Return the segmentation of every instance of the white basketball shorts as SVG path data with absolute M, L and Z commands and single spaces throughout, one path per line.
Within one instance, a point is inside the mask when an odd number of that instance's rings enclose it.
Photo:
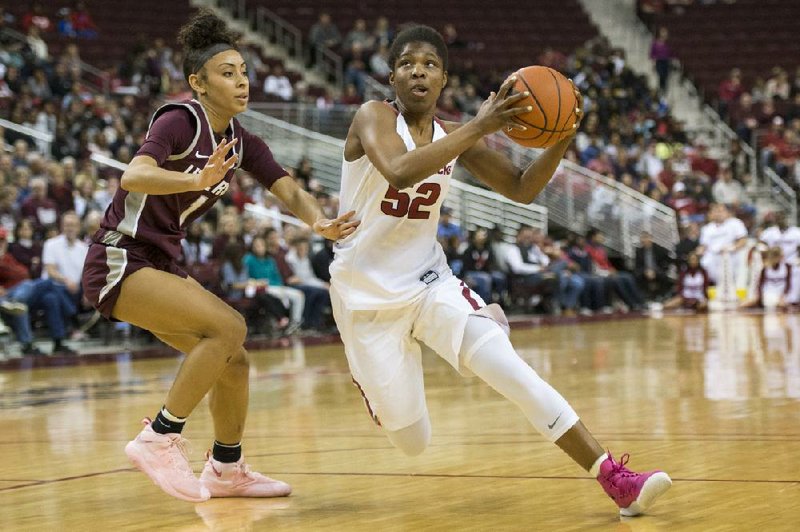
M 354 382 L 361 392 L 370 414 L 376 423 L 391 431 L 402 429 L 420 420 L 427 414 L 421 357 L 423 344 L 435 352 L 460 372 L 459 353 L 467 318 L 485 305 L 484 301 L 454 275 L 432 283 L 418 299 L 401 308 L 382 310 L 348 310 L 335 288 L 331 287 L 331 299 L 334 316 L 339 329 Z

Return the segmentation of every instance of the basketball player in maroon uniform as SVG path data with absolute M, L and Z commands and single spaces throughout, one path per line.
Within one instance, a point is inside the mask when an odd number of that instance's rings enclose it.
M 530 203 L 549 182 L 572 139 L 567 138 L 544 150 L 530 166 L 520 170 L 504 154 L 489 148 L 481 138 L 502 128 L 514 127 L 513 116 L 527 109 L 513 106 L 528 94 L 509 95 L 515 80 L 512 76 L 484 102 L 476 116 L 464 125 L 435 119 L 436 103 L 447 81 L 448 52 L 440 34 L 427 26 L 414 26 L 399 33 L 389 52 L 390 80 L 397 94 L 395 102 L 366 102 L 356 113 L 345 144 L 340 209 L 353 209 L 364 224 L 356 233 L 337 242 L 331 271 L 333 308 L 355 384 L 366 401 L 372 419 L 382 427 L 391 443 L 409 455 L 419 454 L 429 445 L 432 430 L 425 400 L 420 343 L 427 346 L 461 372 L 474 374 L 519 407 L 534 427 L 595 477 L 625 517 L 641 514 L 672 484 L 665 472 L 636 473 L 626 468 L 627 454 L 616 462 L 589 432 L 567 401 L 518 356 L 508 337 L 507 322 L 499 305 L 485 305 L 480 297 L 454 277 L 435 238 L 443 191 L 449 186 L 450 170 L 456 157 L 477 178 L 511 200 Z M 580 102 L 574 112 L 581 114 Z
M 316 201 L 298 185 L 274 159 L 264 141 L 244 130 L 234 116 L 247 108 L 249 87 L 245 61 L 235 47 L 235 38 L 211 12 L 203 11 L 181 29 L 179 39 L 184 47 L 184 73 L 197 99 L 163 106 L 155 112 L 145 142 L 122 177 L 120 185 L 91 246 L 84 268 L 83 285 L 87 297 L 104 316 L 143 327 L 187 355 L 160 411 L 152 422 L 146 418 L 144 430 L 124 449 L 132 462 L 166 492 L 187 501 L 200 502 L 212 497 L 268 497 L 289 495 L 291 486 L 251 471 L 242 458 L 241 443 L 248 403 L 248 360 L 243 345 L 247 329 L 241 315 L 203 288 L 176 265 L 186 226 L 209 210 L 227 190 L 237 167 L 249 172 L 319 234 L 334 241 L 353 232 L 357 225 L 350 212 L 334 220 L 325 219 Z M 216 439 L 199 480 L 191 470 L 181 432 L 187 417 L 208 392 Z

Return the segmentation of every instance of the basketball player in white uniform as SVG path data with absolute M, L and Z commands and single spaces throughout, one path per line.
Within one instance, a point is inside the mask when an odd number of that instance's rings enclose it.
M 791 289 L 786 299 L 788 303 L 796 303 L 800 302 L 800 267 L 800 263 L 798 255 L 798 248 L 800 248 L 800 228 L 796 226 L 790 226 L 787 217 L 783 212 L 776 217 L 775 224 L 765 229 L 761 235 L 761 240 L 770 247 L 778 246 L 782 248 L 783 252 L 783 260 L 792 267 Z
M 440 34 L 427 26 L 414 26 L 400 33 L 391 47 L 389 61 L 392 68 L 390 79 L 398 98 L 392 103 L 370 101 L 358 109 L 345 144 L 340 203 L 342 211 L 355 211 L 361 228 L 337 244 L 331 271 L 331 299 L 353 378 L 374 421 L 384 429 L 391 442 L 410 456 L 421 453 L 431 441 L 431 427 L 425 399 L 421 351 L 423 345 L 436 352 L 462 374 L 475 374 L 522 409 L 533 426 L 597 478 L 625 515 L 638 515 L 672 484 L 665 472 L 634 473 L 612 459 L 586 429 L 569 403 L 516 354 L 509 340 L 507 320 L 498 305 L 487 305 L 451 272 L 435 236 L 441 207 L 456 158 L 474 175 L 505 196 L 529 204 L 549 181 L 572 138 L 565 139 L 547 150 L 525 171 L 516 168 L 506 156 L 488 148 L 481 138 L 504 127 L 513 127 L 512 117 L 528 109 L 512 107 L 526 95 L 509 95 L 513 77 L 485 102 L 475 118 L 464 125 L 437 121 L 434 117 L 437 100 L 447 80 L 447 50 Z
M 724 306 L 736 305 L 736 290 L 737 284 L 746 285 L 744 281 L 739 283 L 737 274 L 744 269 L 741 251 L 747 243 L 748 232 L 742 221 L 732 216 L 726 205 L 714 202 L 710 207 L 708 215 L 709 223 L 702 227 L 697 252 L 701 257 L 700 263 L 706 271 L 710 280 L 716 284 L 717 300 Z

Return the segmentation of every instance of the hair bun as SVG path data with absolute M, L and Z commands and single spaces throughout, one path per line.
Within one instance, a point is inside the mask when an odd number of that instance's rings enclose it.
M 201 50 L 216 44 L 228 44 L 232 46 L 236 45 L 237 36 L 228 29 L 224 21 L 208 9 L 202 8 L 198 12 L 190 21 L 181 28 L 178 37 L 178 42 L 185 48 L 192 50 Z

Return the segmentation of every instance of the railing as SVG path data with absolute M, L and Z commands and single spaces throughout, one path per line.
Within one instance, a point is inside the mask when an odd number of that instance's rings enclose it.
M 394 90 L 389 86 L 385 85 L 374 78 L 370 76 L 365 76 L 365 90 L 364 99 L 365 101 L 372 100 L 379 100 L 394 99 Z
M 314 50 L 304 42 L 302 31 L 272 11 L 260 5 L 248 12 L 245 0 L 216 0 L 217 6 L 226 11 L 234 18 L 248 23 L 249 27 L 263 35 L 272 43 L 284 49 L 299 64 L 304 65 L 312 53 L 314 54 L 315 68 L 321 75 L 341 89 L 343 85 L 343 62 L 342 57 L 326 48 L 318 48 Z
M 250 109 L 313 131 L 339 138 L 345 138 L 355 113 L 358 109 L 358 105 L 335 105 L 331 108 L 319 109 L 314 104 L 296 103 L 275 103 L 256 102 L 249 104 Z
M 339 191 L 344 140 L 306 130 L 302 128 L 253 111 L 248 111 L 239 116 L 241 123 L 253 133 L 266 139 L 279 163 L 293 167 L 303 156 L 309 158 L 315 176 L 327 191 Z M 546 230 L 547 222 L 547 209 L 540 205 L 520 205 L 493 192 L 453 180 L 450 193 L 446 202 L 460 219 L 464 227 L 471 229 L 478 226 L 490 228 L 496 224 L 501 224 L 506 237 L 512 241 L 520 222 Z
M 667 249 L 673 249 L 678 242 L 677 219 L 674 210 L 604 176 L 595 173 L 571 162 L 564 160 L 548 185 L 535 201 L 548 207 L 550 220 L 574 233 L 583 234 L 591 228 L 597 229 L 605 235 L 607 246 L 629 259 L 634 257 L 636 246 L 643 231 L 650 233 L 655 243 Z
M 263 6 L 259 6 L 247 16 L 245 14 L 233 16 L 241 19 L 248 20 L 250 25 L 254 30 L 263 35 L 271 42 L 282 48 L 294 59 L 302 64 L 304 61 L 303 55 L 302 32 L 294 26 Z M 241 10 L 244 11 L 244 2 L 240 0 L 232 0 L 236 4 L 241 4 Z
M 53 135 L 47 132 L 41 131 L 0 118 L 0 126 L 5 128 L 27 136 L 31 138 L 35 141 L 37 149 L 42 155 L 47 156 L 51 153 L 51 146 L 53 139 Z
M 455 181 L 452 188 L 452 197 L 447 201 L 466 227 L 503 225 L 509 238 L 521 222 L 544 228 L 548 219 L 569 230 L 582 233 L 591 228 L 597 228 L 607 236 L 607 246 L 631 258 L 640 233 L 646 230 L 652 234 L 654 242 L 671 250 L 678 242 L 676 215 L 672 209 L 610 179 L 564 160 L 551 182 L 539 196 L 534 205 L 520 205 L 490 191 Z M 303 157 L 309 157 L 315 176 L 326 189 L 335 191 L 340 189 L 341 160 L 344 141 L 309 131 L 256 112 L 249 111 L 240 116 L 243 125 L 268 141 L 278 161 L 285 165 L 293 166 Z M 535 159 L 535 151 L 519 148 L 502 135 L 494 135 L 488 140 L 494 147 L 504 152 L 520 167 L 525 167 Z

